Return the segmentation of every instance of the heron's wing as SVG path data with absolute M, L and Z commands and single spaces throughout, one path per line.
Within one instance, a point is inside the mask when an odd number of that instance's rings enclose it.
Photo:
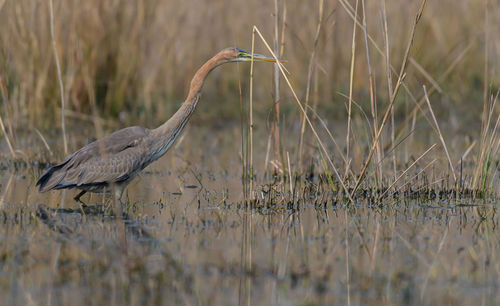
M 122 151 L 104 156 L 100 156 L 94 157 L 74 168 L 68 169 L 64 178 L 60 181 L 61 188 L 64 186 L 73 186 L 75 187 L 89 185 L 99 185 L 105 183 L 109 184 L 127 180 L 130 176 L 135 174 L 141 167 L 143 161 L 144 151 L 141 147 L 127 147 Z
M 69 156 L 61 163 L 48 169 L 41 177 L 37 183 L 41 192 L 55 188 L 75 187 L 88 184 L 109 183 L 116 182 L 127 178 L 127 173 L 130 173 L 141 162 L 141 158 L 145 141 L 149 135 L 149 130 L 141 127 L 130 127 L 115 132 L 98 141 L 92 142 Z
M 134 147 L 136 146 L 149 135 L 149 130 L 139 126 L 135 126 L 119 130 L 99 140 L 93 142 L 85 146 L 68 157 L 60 165 L 66 165 L 66 167 L 75 167 L 93 158 L 107 156 L 116 154 L 130 147 Z

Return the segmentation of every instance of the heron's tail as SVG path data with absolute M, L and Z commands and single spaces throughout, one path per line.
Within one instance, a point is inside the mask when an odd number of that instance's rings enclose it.
M 38 180 L 36 184 L 38 187 L 39 192 L 45 192 L 52 189 L 56 188 L 63 179 L 65 177 L 65 173 L 64 171 L 60 171 L 63 165 L 64 164 L 60 164 L 52 167 L 47 170 Z

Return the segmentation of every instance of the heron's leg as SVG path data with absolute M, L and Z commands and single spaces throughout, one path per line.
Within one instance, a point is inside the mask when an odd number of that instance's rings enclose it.
M 74 198 L 74 200 L 80 204 L 80 205 L 85 207 L 86 205 L 87 207 L 86 203 L 84 203 L 80 198 L 88 191 L 82 190 L 81 192 L 77 194 Z
M 116 186 L 111 187 L 113 188 L 114 202 L 113 208 L 115 215 L 116 220 L 118 223 L 118 233 L 121 245 L 125 253 L 126 254 L 127 254 L 127 250 L 126 231 L 124 222 L 123 217 L 124 217 L 123 210 L 123 205 L 121 200 L 123 193 L 124 189 L 123 187 L 114 185 Z
M 115 186 L 113 191 L 115 200 L 115 209 L 117 209 L 120 215 L 120 217 L 123 217 L 124 213 L 123 207 L 124 205 L 122 201 L 122 199 L 124 191 L 125 188 L 124 188 L 120 186 Z

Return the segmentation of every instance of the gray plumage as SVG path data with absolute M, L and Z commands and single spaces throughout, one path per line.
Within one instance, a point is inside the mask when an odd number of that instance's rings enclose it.
M 38 181 L 39 191 L 42 192 L 53 189 L 74 188 L 78 188 L 87 191 L 97 192 L 113 184 L 119 185 L 126 184 L 141 170 L 149 164 L 146 153 L 150 150 L 150 139 L 151 131 L 142 127 L 135 126 L 126 128 L 115 132 L 100 140 L 91 143 L 72 154 L 61 163 L 52 167 L 45 172 Z
M 77 188 L 83 191 L 74 198 L 79 201 L 80 196 L 87 192 L 100 192 L 112 186 L 115 190 L 115 195 L 120 200 L 124 189 L 135 176 L 148 165 L 165 154 L 182 132 L 189 119 L 193 113 L 199 100 L 202 87 L 205 79 L 209 72 L 222 63 L 254 60 L 259 61 L 276 62 L 276 59 L 257 54 L 252 54 L 242 49 L 231 47 L 221 51 L 205 63 L 196 73 L 192 79 L 188 96 L 178 111 L 166 122 L 157 128 L 152 130 L 136 126 L 123 129 L 115 132 L 102 139 L 89 144 L 67 157 L 63 162 L 48 169 L 36 183 L 41 193 L 53 189 Z

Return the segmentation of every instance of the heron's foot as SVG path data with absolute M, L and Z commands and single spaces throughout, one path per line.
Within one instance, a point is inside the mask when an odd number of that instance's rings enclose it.
M 85 207 L 88 205 L 82 201 L 81 198 L 87 191 L 84 190 L 82 191 L 76 195 L 73 199 L 81 205 L 79 206 Z

